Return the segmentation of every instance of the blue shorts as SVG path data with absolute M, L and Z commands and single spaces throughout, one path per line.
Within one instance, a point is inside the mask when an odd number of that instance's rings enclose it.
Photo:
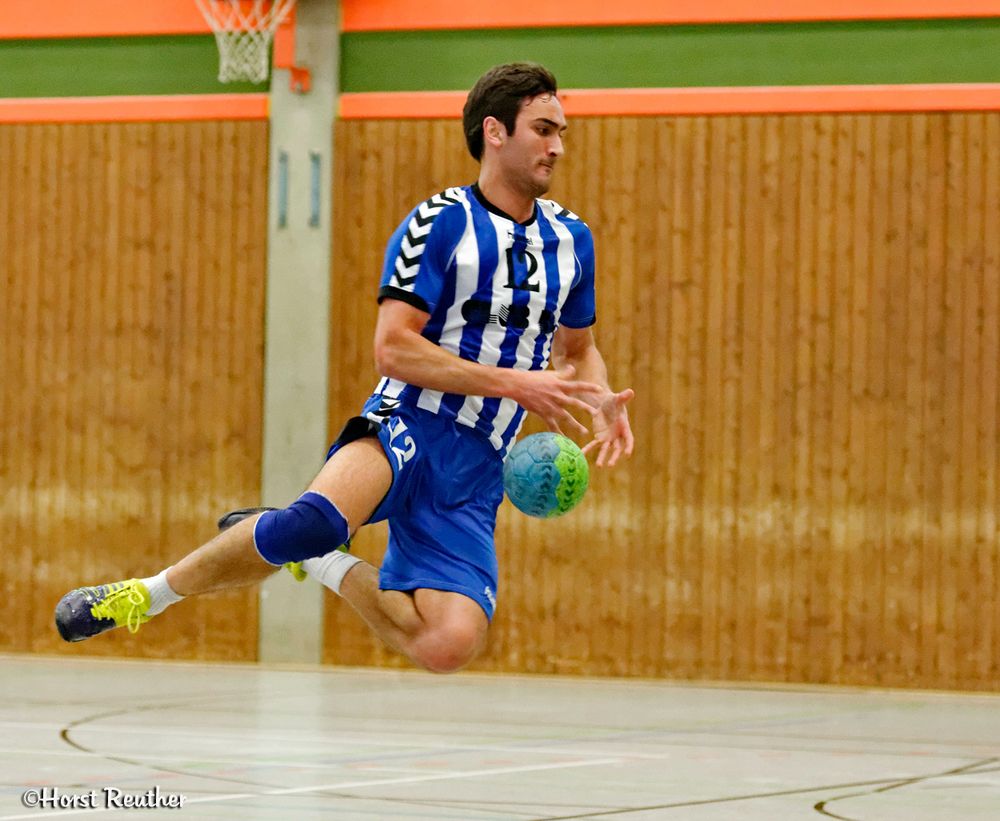
M 502 459 L 487 438 L 469 428 L 416 407 L 394 407 L 388 416 L 374 415 L 380 404 L 377 395 L 365 403 L 364 416 L 351 419 L 328 453 L 328 458 L 344 445 L 368 435 L 378 436 L 393 471 L 392 486 L 366 524 L 388 520 L 389 532 L 387 550 L 380 569 L 380 589 L 406 591 L 424 588 L 461 593 L 479 603 L 490 620 L 495 609 L 498 571 L 494 540 L 497 510 L 503 498 Z

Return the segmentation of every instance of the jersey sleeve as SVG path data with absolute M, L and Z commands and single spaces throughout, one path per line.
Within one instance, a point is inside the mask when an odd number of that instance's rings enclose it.
M 460 207 L 449 207 L 460 202 L 444 193 L 437 195 L 415 208 L 394 232 L 387 245 L 378 298 L 379 302 L 386 298 L 397 299 L 432 314 L 439 300 L 455 247 L 461 235 L 461 228 L 455 222 L 464 218 L 464 210 Z
M 589 228 L 581 222 L 574 225 L 574 252 L 577 268 L 576 277 L 561 311 L 559 323 L 571 328 L 584 328 L 593 325 L 596 321 L 595 290 L 595 263 L 593 238 Z

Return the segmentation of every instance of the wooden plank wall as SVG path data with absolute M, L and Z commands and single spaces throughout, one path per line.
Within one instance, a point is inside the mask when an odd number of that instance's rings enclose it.
M 971 114 L 580 119 L 573 122 L 554 197 L 585 217 L 598 237 L 598 335 L 617 387 L 634 386 L 633 420 L 639 450 L 627 468 L 599 475 L 582 507 L 561 521 L 532 522 L 504 505 L 497 534 L 501 565 L 500 602 L 489 651 L 477 668 L 487 670 L 993 689 L 1000 683 L 998 369 L 1000 338 L 1000 113 Z M 335 186 L 333 424 L 354 413 L 375 382 L 370 350 L 376 284 L 385 240 L 412 205 L 433 192 L 476 176 L 455 121 L 359 121 L 338 124 Z M 375 644 L 346 606 L 330 597 L 325 659 L 346 664 L 399 664 Z M 358 552 L 377 560 L 385 534 L 382 529 L 358 541 Z
M 53 608 L 62 594 L 72 587 L 156 572 L 213 534 L 218 511 L 259 496 L 264 281 L 266 238 L 267 123 L 261 122 L 76 125 L 13 125 L 0 127 L 0 264 L 3 288 L 0 312 L 0 517 L 4 558 L 0 566 L 0 650 L 217 659 L 256 658 L 257 616 L 255 591 L 242 591 L 176 608 L 144 628 L 141 642 L 122 631 L 79 645 L 65 645 L 52 625 Z

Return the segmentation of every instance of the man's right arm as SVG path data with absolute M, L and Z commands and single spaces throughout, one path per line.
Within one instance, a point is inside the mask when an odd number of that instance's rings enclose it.
M 585 434 L 588 430 L 571 415 L 569 408 L 592 411 L 578 396 L 602 390 L 601 386 L 573 379 L 573 369 L 558 371 L 527 371 L 489 366 L 462 359 L 424 338 L 420 333 L 429 318 L 427 313 L 403 301 L 385 297 L 379 308 L 375 336 L 375 354 L 376 366 L 382 375 L 427 389 L 465 395 L 509 398 L 543 419 L 551 430 L 558 430 L 564 423 Z

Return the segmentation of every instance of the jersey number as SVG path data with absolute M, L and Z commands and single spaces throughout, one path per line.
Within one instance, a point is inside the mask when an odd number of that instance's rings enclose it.
M 540 288 L 538 282 L 532 282 L 532 278 L 538 271 L 538 261 L 530 251 L 519 249 L 516 256 L 525 263 L 526 273 L 523 280 L 518 284 L 515 275 L 515 248 L 507 248 L 508 280 L 507 287 L 511 289 L 538 292 Z
M 416 447 L 412 437 L 405 435 L 408 429 L 404 422 L 397 418 L 389 423 L 390 437 L 390 446 L 397 461 L 399 469 L 415 455 L 416 451 Z

